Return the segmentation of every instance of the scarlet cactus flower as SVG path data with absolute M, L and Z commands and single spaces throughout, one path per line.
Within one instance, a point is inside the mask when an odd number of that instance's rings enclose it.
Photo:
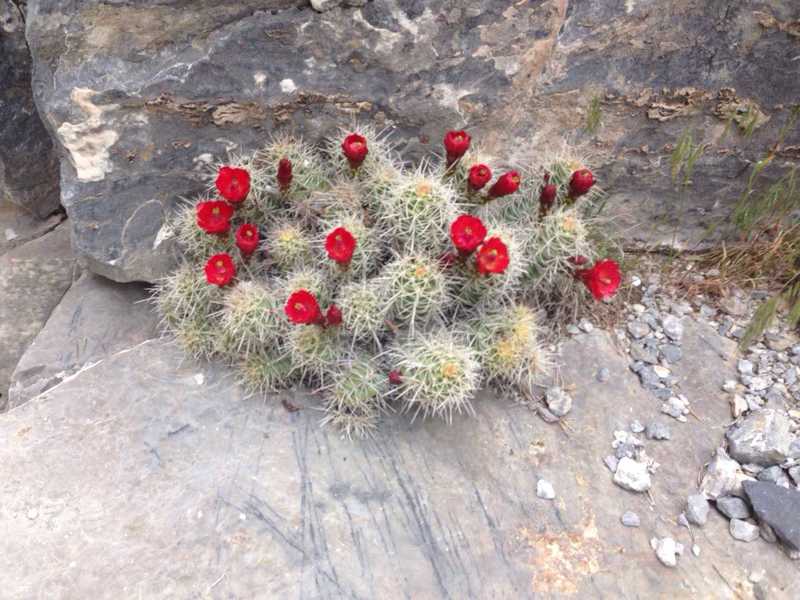
M 477 191 L 483 188 L 492 178 L 492 173 L 489 167 L 484 164 L 476 164 L 470 168 L 468 176 L 468 184 L 470 190 Z
M 216 180 L 216 187 L 222 197 L 232 204 L 238 204 L 244 201 L 249 193 L 250 187 L 250 176 L 247 170 L 241 168 L 226 166 L 222 166 L 219 171 Z
M 222 287 L 230 283 L 236 274 L 236 268 L 231 257 L 226 253 L 220 253 L 209 258 L 204 268 L 207 281 L 210 284 Z
M 585 168 L 576 171 L 572 173 L 569 184 L 569 194 L 570 198 L 575 199 L 589 192 L 596 181 L 591 171 Z
M 324 320 L 315 296 L 310 292 L 304 289 L 291 293 L 284 307 L 284 311 L 289 320 L 295 324 L 322 324 Z
M 281 191 L 286 191 L 290 186 L 293 178 L 292 163 L 288 158 L 284 157 L 278 162 L 277 177 L 278 186 Z
M 577 275 L 583 282 L 596 300 L 603 300 L 612 297 L 618 289 L 621 283 L 621 273 L 617 262 L 610 259 L 604 259 L 597 262 L 589 269 L 578 270 Z
M 331 304 L 326 311 L 325 319 L 327 326 L 338 326 L 342 321 L 342 312 L 340 308 L 335 304 Z
M 490 274 L 499 274 L 504 272 L 508 266 L 510 261 L 507 247 L 499 237 L 492 237 L 485 241 L 478 250 L 476 254 L 476 266 L 479 273 L 487 275 Z
M 252 224 L 245 223 L 238 228 L 235 235 L 237 246 L 244 256 L 249 256 L 257 249 L 259 242 L 259 232 L 256 226 Z
M 454 130 L 446 132 L 443 142 L 445 147 L 447 158 L 447 165 L 449 166 L 462 157 L 469 150 L 471 139 L 469 134 L 462 130 Z
M 368 152 L 367 142 L 366 138 L 358 134 L 355 133 L 347 135 L 342 143 L 342 150 L 345 156 L 348 160 L 352 169 L 358 168 L 367 156 Z
M 518 190 L 521 181 L 519 173 L 515 171 L 509 171 L 501 176 L 489 190 L 489 196 L 492 198 L 497 198 L 512 194 Z
M 485 226 L 479 218 L 472 215 L 461 215 L 451 224 L 450 231 L 450 236 L 453 243 L 458 250 L 464 254 L 468 254 L 474 251 L 483 241 L 487 233 Z
M 393 385 L 399 385 L 403 383 L 402 375 L 401 371 L 397 370 L 391 370 L 388 375 L 389 382 Z
M 331 259 L 346 266 L 352 258 L 357 242 L 353 235 L 346 229 L 342 227 L 337 227 L 327 235 L 325 242 L 325 248 L 328 255 Z
M 226 233 L 230 228 L 230 220 L 234 211 L 233 207 L 224 201 L 207 201 L 196 204 L 196 219 L 198 227 L 204 231 L 211 234 Z

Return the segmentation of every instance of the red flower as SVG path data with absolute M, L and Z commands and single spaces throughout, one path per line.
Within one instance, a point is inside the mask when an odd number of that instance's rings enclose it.
M 259 243 L 259 233 L 257 228 L 254 224 L 245 223 L 238 228 L 235 235 L 237 246 L 244 256 L 248 256 L 254 252 L 257 248 Z
M 331 259 L 341 264 L 348 264 L 352 258 L 356 245 L 356 240 L 348 230 L 342 227 L 337 227 L 327 235 L 325 243 L 325 248 L 328 255 Z
M 570 192 L 569 193 L 570 197 L 574 199 L 587 193 L 595 183 L 595 180 L 591 171 L 587 169 L 581 169 L 572 173 L 569 185 Z
M 394 385 L 399 385 L 403 383 L 402 375 L 401 371 L 397 370 L 391 370 L 388 375 L 389 382 Z
M 456 131 L 448 131 L 445 135 L 443 142 L 446 150 L 448 166 L 452 164 L 466 153 L 470 146 L 471 139 L 468 133 L 462 130 Z
M 196 204 L 196 221 L 198 226 L 204 231 L 211 234 L 224 233 L 228 231 L 230 227 L 230 219 L 233 214 L 234 210 L 227 202 L 221 201 L 207 201 Z
M 621 274 L 618 263 L 610 259 L 605 259 L 595 263 L 590 269 L 583 269 L 578 271 L 577 275 L 584 283 L 592 295 L 597 300 L 601 300 L 612 297 L 620 286 L 621 280 Z
M 288 158 L 284 157 L 279 160 L 277 172 L 277 180 L 280 191 L 284 191 L 287 190 L 291 184 L 293 178 L 292 169 L 292 163 Z
M 336 326 L 342 323 L 342 312 L 336 304 L 331 304 L 328 308 L 326 312 L 326 324 L 330 326 Z
M 505 271 L 509 263 L 508 249 L 499 237 L 492 237 L 487 240 L 479 249 L 476 256 L 476 263 L 478 272 L 482 274 L 488 274 L 492 273 L 499 274 Z
M 246 199 L 250 189 L 250 177 L 247 170 L 240 168 L 224 166 L 220 168 L 216 181 L 216 186 L 221 196 L 230 202 L 236 204 L 240 203 Z
M 355 133 L 345 136 L 342 146 L 343 152 L 350 164 L 351 168 L 355 169 L 359 167 L 366 157 L 368 153 L 367 141 L 365 137 Z
M 209 258 L 204 268 L 207 281 L 210 284 L 216 285 L 221 287 L 228 284 L 232 280 L 236 273 L 236 269 L 232 259 L 227 253 L 220 253 Z
M 541 209 L 546 212 L 550 209 L 556 200 L 557 192 L 557 187 L 555 184 L 547 183 L 541 187 L 539 200 Z
M 511 171 L 502 175 L 489 190 L 489 197 L 496 198 L 512 194 L 518 190 L 520 183 L 520 175 L 515 171 Z
M 463 253 L 468 254 L 474 251 L 483 241 L 487 232 L 485 227 L 479 218 L 471 215 L 461 215 L 451 224 L 450 231 L 450 236 L 453 243 L 458 250 Z
M 297 324 L 321 324 L 323 321 L 323 317 L 316 299 L 312 293 L 304 289 L 302 289 L 292 293 L 285 304 L 284 311 L 291 322 Z
M 483 164 L 476 164 L 470 168 L 468 176 L 469 188 L 475 191 L 482 189 L 491 179 L 492 175 L 490 168 Z

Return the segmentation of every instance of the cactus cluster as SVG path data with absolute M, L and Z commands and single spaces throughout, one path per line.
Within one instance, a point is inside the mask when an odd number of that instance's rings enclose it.
M 300 384 L 322 391 L 326 424 L 337 427 L 347 436 L 364 436 L 375 430 L 383 413 L 396 410 L 420 417 L 439 417 L 449 421 L 461 413 L 473 414 L 473 397 L 482 385 L 529 388 L 547 376 L 551 360 L 541 342 L 541 325 L 553 299 L 566 289 L 605 300 L 620 286 L 619 266 L 612 260 L 598 260 L 596 222 L 587 216 L 601 194 L 591 170 L 564 155 L 542 163 L 513 166 L 472 147 L 468 132 L 452 131 L 445 136 L 443 157 L 409 169 L 403 164 L 388 136 L 367 127 L 341 132 L 320 149 L 283 134 L 253 153 L 233 157 L 210 172 L 207 192 L 177 210 L 170 225 L 184 256 L 180 267 L 156 285 L 153 296 L 166 328 L 194 357 L 224 359 L 236 369 L 240 382 L 249 393 L 262 394 Z

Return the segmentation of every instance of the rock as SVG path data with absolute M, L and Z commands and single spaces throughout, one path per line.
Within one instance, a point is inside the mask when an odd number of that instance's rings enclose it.
M 647 365 L 638 370 L 637 374 L 638 374 L 642 386 L 649 389 L 654 388 L 660 385 L 661 379 L 654 369 L 653 365 Z
M 316 11 L 323 12 L 338 7 L 340 3 L 340 0 L 310 0 L 311 5 Z
M 604 463 L 613 474 L 617 469 L 618 464 L 619 460 L 616 456 L 609 455 L 604 458 Z
M 738 372 L 742 375 L 754 375 L 754 366 L 752 362 L 748 360 L 744 359 L 739 359 L 737 364 L 737 368 Z
M 716 508 L 724 515 L 730 519 L 746 519 L 750 517 L 750 511 L 746 503 L 741 498 L 734 496 L 723 496 L 716 499 Z
M 734 394 L 730 399 L 731 409 L 732 415 L 734 418 L 738 418 L 750 409 L 749 405 L 745 398 L 738 394 Z
M 632 321 L 627 324 L 627 329 L 629 333 L 632 337 L 636 339 L 640 339 L 644 337 L 649 334 L 651 330 L 649 326 L 645 323 L 637 320 L 638 321 Z
M 757 376 L 752 378 L 748 387 L 753 392 L 758 392 L 766 390 L 770 386 L 770 382 L 769 378 Z
M 571 396 L 558 386 L 552 386 L 546 390 L 545 399 L 549 410 L 558 417 L 562 417 L 570 412 L 572 405 L 572 400 Z
M 653 440 L 669 440 L 671 437 L 671 433 L 669 427 L 662 423 L 656 422 L 652 422 L 647 425 L 646 434 L 646 438 Z
M 763 522 L 759 522 L 759 529 L 760 537 L 768 543 L 777 543 L 777 537 L 774 531 L 767 523 Z
M 692 553 L 695 557 L 699 557 L 701 553 L 701 550 L 698 544 L 693 544 L 691 549 Z
M 746 521 L 734 518 L 729 522 L 729 530 L 733 538 L 744 542 L 751 542 L 757 540 L 760 536 L 760 532 L 758 527 Z
M 636 528 L 640 527 L 641 523 L 640 518 L 635 512 L 630 511 L 626 511 L 621 517 L 621 521 L 624 526 L 629 527 Z
M 613 480 L 616 484 L 625 489 L 636 492 L 643 492 L 648 490 L 651 486 L 651 480 L 650 475 L 647 469 L 647 465 L 628 457 L 623 457 L 619 461 Z
M 656 349 L 650 347 L 640 342 L 631 344 L 630 351 L 631 357 L 635 360 L 650 364 L 658 364 L 658 355 Z
M 666 379 L 670 376 L 671 372 L 669 369 L 660 365 L 654 365 L 652 368 L 656 375 L 662 380 Z
M 43 125 L 34 103 L 31 81 L 31 57 L 25 37 L 25 18 L 21 11 L 26 3 L 1 0 L 0 5 L 0 83 L 0 199 L 10 202 L 41 218 L 48 216 L 59 208 L 59 167 L 50 136 Z M 5 393 L 5 389 L 0 389 L 0 393 Z
M 586 319 L 582 319 L 578 324 L 580 330 L 586 333 L 590 333 L 594 330 L 594 326 L 591 322 Z
M 637 420 L 633 420 L 630 424 L 630 429 L 632 433 L 640 433 L 644 431 L 645 431 L 645 427 L 641 422 Z
M 685 512 L 687 520 L 691 523 L 700 526 L 706 525 L 709 511 L 709 504 L 706 498 L 703 494 L 694 494 L 689 496 L 688 495 L 686 508 Z
M 747 314 L 747 303 L 737 296 L 728 296 L 720 300 L 719 304 L 723 311 L 732 316 L 736 316 L 740 317 Z
M 678 525 L 686 528 L 690 528 L 690 524 L 685 514 L 686 513 L 682 513 L 678 515 L 677 520 Z
M 44 325 L 53 310 L 71 284 L 76 266 L 70 247 L 69 227 L 62 225 L 50 233 L 16 248 L 0 257 L 0 272 L 4 273 L 0 281 L 0 413 L 8 407 L 8 389 L 12 372 L 28 346 Z
M 537 483 L 537 497 L 544 499 L 551 500 L 555 498 L 555 492 L 553 486 L 550 482 L 543 479 L 540 479 Z
M 682 358 L 682 350 L 680 346 L 673 344 L 665 344 L 661 346 L 660 351 L 662 356 L 668 363 L 673 364 L 679 362 Z
M 11 387 L 9 391 L 9 407 L 17 406 L 55 385 L 84 366 L 95 363 L 119 352 L 125 351 L 147 340 L 158 336 L 158 317 L 150 304 L 145 301 L 149 295 L 141 284 L 116 284 L 87 273 L 70 287 L 17 365 L 11 378 Z
M 651 539 L 651 546 L 655 551 L 657 557 L 661 563 L 668 567 L 677 567 L 677 557 L 683 553 L 683 546 L 670 537 L 660 539 L 654 538 Z
M 789 448 L 794 438 L 790 432 L 790 421 L 785 414 L 771 409 L 765 409 L 752 412 L 737 424 L 733 425 L 725 434 L 728 441 L 728 450 L 731 457 L 742 463 L 751 463 L 769 466 L 780 463 L 789 456 Z
M 676 341 L 682 338 L 684 329 L 680 319 L 674 315 L 668 314 L 661 317 L 661 325 L 666 335 L 671 339 Z
M 767 333 L 765 335 L 766 345 L 772 350 L 779 352 L 783 352 L 789 349 L 792 345 L 792 340 L 788 336 Z
M 758 473 L 757 478 L 760 481 L 770 482 L 785 488 L 788 488 L 792 485 L 786 473 L 780 466 L 775 465 L 764 469 Z
M 598 382 L 603 383 L 608 382 L 610 378 L 610 371 L 607 367 L 603 367 L 597 370 L 596 378 Z
M 788 474 L 793 480 L 796 485 L 800 486 L 800 465 L 794 466 L 788 469 Z
M 661 407 L 661 412 L 670 416 L 682 422 L 686 422 L 686 416 L 689 412 L 689 403 L 685 398 L 677 396 L 670 396 L 667 402 L 663 403 Z
M 725 495 L 736 495 L 740 496 L 743 494 L 742 483 L 747 477 L 741 470 L 739 463 L 729 457 L 723 448 L 718 448 L 714 457 L 708 465 L 700 485 L 700 491 L 707 498 L 713 500 Z
M 800 550 L 800 517 L 800 492 L 795 489 L 787 489 L 768 482 L 745 482 L 743 486 L 746 494 L 759 521 L 768 524 L 780 540 L 792 550 Z

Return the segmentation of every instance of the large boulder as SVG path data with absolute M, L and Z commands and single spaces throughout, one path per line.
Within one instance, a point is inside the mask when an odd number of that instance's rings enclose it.
M 479 0 L 466 6 L 447 0 L 388 2 L 314 2 L 324 13 L 313 10 L 307 0 L 240 0 L 236 2 L 168 0 L 98 2 L 94 0 L 30 0 L 27 33 L 35 64 L 35 93 L 48 126 L 62 148 L 62 201 L 70 216 L 78 252 L 94 271 L 121 281 L 155 279 L 174 262 L 172 240 L 162 223 L 179 198 L 202 189 L 196 172 L 234 146 L 253 148 L 274 130 L 290 130 L 315 140 L 358 118 L 394 130 L 406 156 L 412 159 L 439 146 L 445 128 L 467 126 L 490 148 L 513 152 L 512 159 L 558 150 L 565 136 L 583 145 L 595 161 L 621 227 L 647 220 L 652 226 L 638 229 L 644 238 L 679 242 L 705 233 L 708 220 L 744 189 L 748 166 L 776 141 L 797 96 L 795 57 L 799 46 L 793 23 L 800 15 L 795 0 L 775 0 L 766 14 L 746 4 L 717 0 L 638 1 L 609 3 L 557 0 L 529 2 Z M 705 149 L 695 165 L 695 181 L 687 190 L 676 189 L 669 175 L 670 156 L 680 136 L 688 129 Z M 796 160 L 797 135 L 794 131 L 776 151 L 772 169 L 777 173 Z M 589 107 L 599 127 L 591 133 L 586 128 Z
M 31 86 L 31 58 L 25 38 L 24 1 L 0 0 L 0 198 L 22 207 L 38 217 L 45 217 L 58 209 L 60 202 L 58 186 L 59 166 L 50 137 L 36 111 Z

